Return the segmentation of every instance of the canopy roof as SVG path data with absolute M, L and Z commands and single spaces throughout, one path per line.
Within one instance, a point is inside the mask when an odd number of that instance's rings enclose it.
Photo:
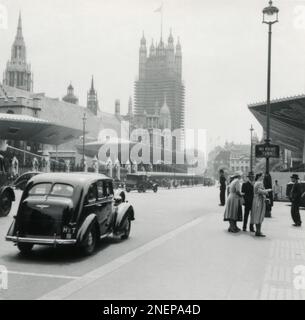
M 273 143 L 277 143 L 294 152 L 303 153 L 305 130 L 305 95 L 299 95 L 297 96 L 289 97 L 281 99 L 278 99 L 271 101 L 270 113 L 271 117 L 270 118 L 271 138 Z M 266 102 L 249 104 L 249 109 L 264 128 L 266 127 Z
M 31 141 L 44 144 L 50 144 L 59 145 L 68 141 L 72 139 L 76 139 L 82 135 L 82 131 L 77 129 L 54 124 L 46 120 L 29 116 L 28 115 L 8 114 L 0 113 L 0 138 L 3 140 L 14 140 Z

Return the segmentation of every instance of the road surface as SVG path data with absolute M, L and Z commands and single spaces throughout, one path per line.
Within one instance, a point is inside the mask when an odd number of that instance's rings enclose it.
M 303 229 L 292 229 L 287 204 L 275 204 L 274 217 L 265 221 L 263 228 L 268 237 L 264 239 L 258 239 L 249 233 L 231 234 L 227 233 L 227 224 L 222 221 L 224 207 L 218 207 L 218 190 L 214 187 L 196 187 L 171 190 L 161 190 L 157 193 L 149 192 L 140 194 L 136 192 L 127 194 L 127 198 L 135 208 L 136 220 L 132 225 L 131 237 L 126 242 L 108 238 L 100 243 L 96 252 L 93 256 L 85 258 L 66 248 L 54 248 L 36 247 L 30 257 L 22 257 L 12 243 L 3 240 L 16 211 L 17 201 L 8 217 L 0 219 L 0 264 L 8 268 L 8 290 L 0 290 L 0 299 L 271 299 L 284 298 L 305 299 L 305 290 L 295 290 L 294 281 L 296 276 L 293 271 L 296 265 L 305 265 L 305 233 Z

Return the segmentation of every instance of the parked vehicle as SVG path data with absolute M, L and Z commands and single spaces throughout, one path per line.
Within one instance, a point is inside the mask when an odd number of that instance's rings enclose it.
M 146 173 L 135 173 L 133 174 L 127 174 L 125 188 L 127 192 L 129 192 L 133 190 L 137 190 L 139 192 L 145 192 L 148 190 L 152 190 L 156 193 L 158 190 L 158 184 L 153 182 L 147 175 Z
M 22 174 L 18 177 L 16 179 L 13 183 L 12 186 L 17 189 L 23 191 L 25 189 L 26 185 L 31 178 L 37 175 L 43 173 L 41 172 L 34 171 L 30 171 L 23 174 Z
M 5 172 L 3 155 L 2 157 L 0 154 L 0 217 L 4 217 L 8 215 L 10 212 L 12 206 L 12 202 L 15 201 L 15 194 L 13 189 L 10 185 L 9 178 L 8 174 Z
M 16 180 L 12 182 L 9 177 L 8 174 L 3 171 L 0 170 L 0 217 L 2 217 L 7 216 L 10 212 L 12 206 L 12 202 L 15 201 L 15 193 L 14 191 L 15 189 L 23 191 L 28 181 L 34 176 L 38 174 L 40 174 L 40 172 L 27 172 L 19 176 Z
M 87 256 L 94 252 L 98 240 L 113 235 L 125 240 L 130 236 L 131 222 L 135 219 L 133 207 L 125 199 L 125 194 L 121 192 L 119 196 L 114 196 L 112 179 L 104 175 L 93 173 L 49 173 L 34 176 L 28 183 L 23 193 L 17 213 L 5 239 L 16 243 L 20 251 L 25 254 L 30 252 L 35 244 L 51 246 L 55 247 L 61 245 L 76 246 Z
M 203 179 L 203 185 L 206 186 L 213 186 L 215 184 L 212 178 L 206 177 Z

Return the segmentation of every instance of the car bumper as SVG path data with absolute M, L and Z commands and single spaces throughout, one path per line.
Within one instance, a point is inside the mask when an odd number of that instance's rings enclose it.
M 40 238 L 22 237 L 10 236 L 6 236 L 6 240 L 9 241 L 11 241 L 15 243 L 28 243 L 44 245 L 50 245 L 54 246 L 59 245 L 73 245 L 77 243 L 77 240 L 75 239 L 60 239 Z

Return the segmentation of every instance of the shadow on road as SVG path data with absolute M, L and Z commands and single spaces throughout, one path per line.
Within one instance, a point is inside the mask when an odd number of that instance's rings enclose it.
M 84 256 L 81 252 L 79 248 L 75 247 L 60 246 L 56 248 L 41 246 L 36 245 L 30 254 L 25 256 L 20 253 L 17 247 L 15 247 L 15 251 L 9 254 L 2 256 L 2 259 L 8 262 L 13 262 L 17 263 L 19 262 L 26 263 L 30 264 L 34 262 L 44 265 L 45 264 L 66 264 L 77 263 L 86 260 L 92 259 L 98 254 L 108 247 L 122 242 L 122 240 L 115 238 L 110 237 L 100 241 L 97 245 L 97 247 L 93 255 L 89 256 Z

